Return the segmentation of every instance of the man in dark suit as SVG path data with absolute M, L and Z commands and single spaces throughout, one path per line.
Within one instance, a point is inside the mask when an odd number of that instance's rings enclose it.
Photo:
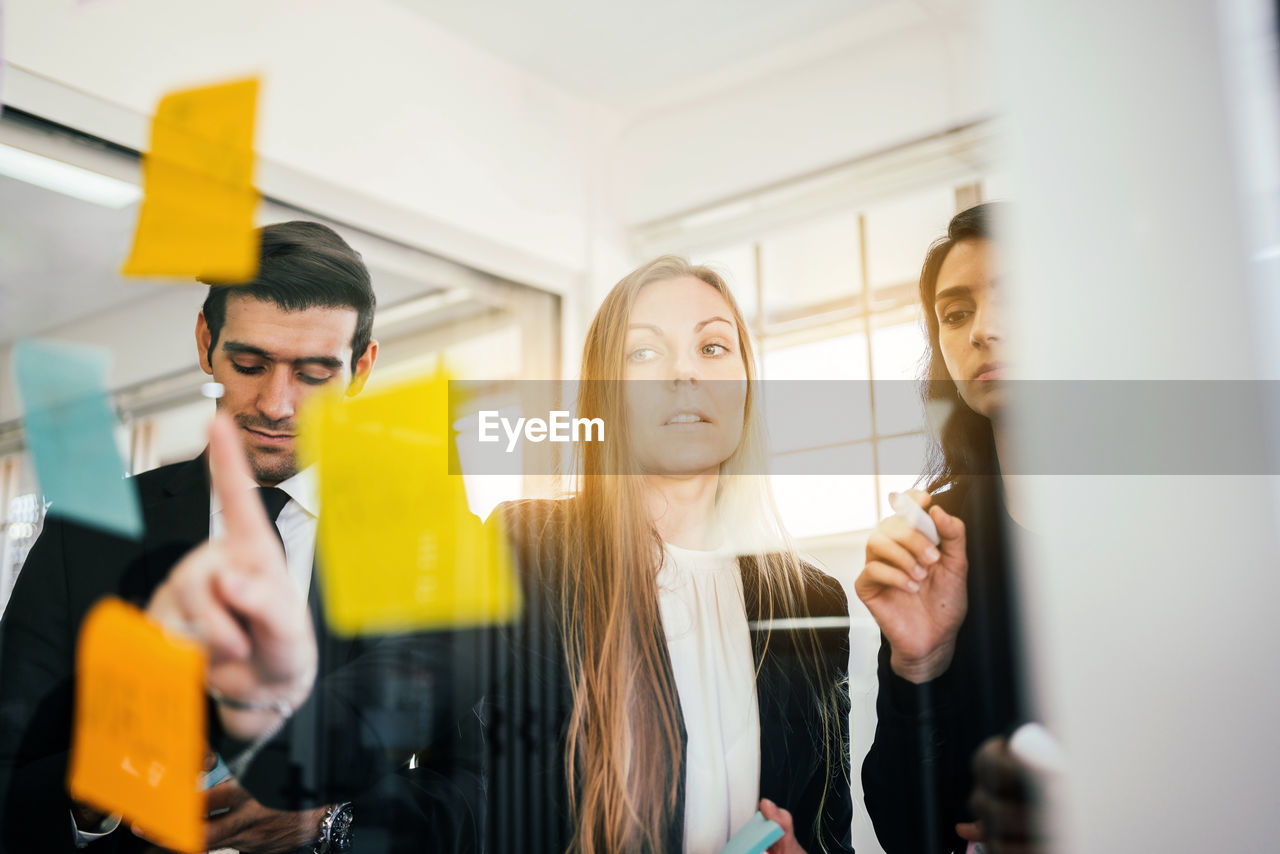
M 17 581 L 0 628 L 0 849 L 26 852 L 141 850 L 147 846 L 116 818 L 70 800 L 65 785 L 72 717 L 76 638 L 85 613 L 101 596 L 114 594 L 143 607 L 180 557 L 221 529 L 220 507 L 212 501 L 205 456 L 149 472 L 134 478 L 144 516 L 145 534 L 139 543 L 54 517 L 48 520 Z M 284 546 L 289 575 L 309 596 L 320 653 L 319 673 L 339 668 L 357 654 L 356 642 L 330 638 L 320 617 L 312 568 L 318 506 L 313 472 L 297 470 L 295 417 L 302 400 L 321 388 L 339 386 L 354 394 L 364 385 L 379 350 L 371 335 L 375 299 L 367 269 L 358 254 L 332 230 L 312 222 L 291 222 L 262 228 L 260 272 L 249 286 L 212 285 L 195 327 L 199 363 L 224 389 L 217 408 L 233 420 L 253 476 L 242 488 L 258 488 Z M 321 830 L 345 804 L 327 804 L 308 810 L 275 810 L 258 803 L 232 778 L 209 790 L 208 846 L 258 852 L 283 852 L 328 842 Z

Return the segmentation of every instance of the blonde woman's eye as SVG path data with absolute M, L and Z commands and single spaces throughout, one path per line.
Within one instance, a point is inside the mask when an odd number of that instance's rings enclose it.
M 725 345 L 717 343 L 711 343 L 703 346 L 702 351 L 703 355 L 710 356 L 717 356 L 727 354 L 730 350 Z
M 634 350 L 628 355 L 629 360 L 633 362 L 640 363 L 650 361 L 657 357 L 657 351 L 649 347 L 642 347 Z

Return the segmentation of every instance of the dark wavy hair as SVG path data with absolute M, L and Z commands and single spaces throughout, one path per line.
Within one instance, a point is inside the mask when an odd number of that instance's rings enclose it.
M 357 323 L 352 339 L 352 371 L 370 344 L 376 302 L 370 274 L 359 253 L 332 229 L 319 223 L 304 220 L 268 225 L 260 229 L 261 242 L 259 272 L 249 284 L 229 285 L 205 279 L 199 280 L 211 286 L 202 309 L 211 337 L 209 356 L 210 362 L 226 317 L 226 306 L 229 296 L 237 294 L 272 303 L 286 311 L 301 311 L 312 308 L 353 308 L 357 313 Z
M 926 410 L 930 412 L 946 411 L 935 443 L 930 449 L 925 476 L 928 491 L 933 492 L 956 484 L 969 476 L 998 474 L 998 466 L 993 430 L 990 419 L 967 406 L 946 367 L 939 344 L 939 322 L 934 306 L 939 272 L 951 249 L 964 240 L 992 239 L 995 222 L 1003 213 L 1004 205 L 1000 203 L 983 203 L 956 214 L 949 223 L 946 235 L 933 242 L 926 255 L 919 282 L 919 291 L 927 328 L 928 350 L 921 384 Z

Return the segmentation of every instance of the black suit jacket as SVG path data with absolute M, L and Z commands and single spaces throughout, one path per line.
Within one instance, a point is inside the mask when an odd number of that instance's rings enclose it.
M 486 807 L 488 852 L 554 854 L 565 851 L 572 836 L 564 750 L 573 697 L 560 631 L 559 605 L 547 574 L 560 564 L 559 525 L 547 523 L 562 503 L 530 501 L 502 507 L 520 564 L 526 600 L 523 616 L 489 649 L 489 669 L 496 677 L 479 711 L 479 731 L 485 743 L 488 789 Z M 797 647 L 798 633 L 779 626 L 769 632 L 753 624 L 762 619 L 758 569 L 751 560 L 742 560 L 741 567 L 753 651 L 758 673 L 756 684 L 761 735 L 760 794 L 792 812 L 798 841 L 810 852 L 851 852 L 852 803 L 848 751 L 848 691 L 849 625 L 818 630 L 822 660 L 814 662 Z M 847 616 L 847 601 L 839 582 L 809 567 L 809 597 L 799 613 L 774 615 L 774 619 Z M 672 783 L 679 790 L 674 820 L 666 830 L 667 851 L 683 851 L 684 761 Z M 807 674 L 817 674 L 818 689 L 835 699 L 836 710 L 824 744 L 819 703 Z M 670 671 L 662 626 L 654 626 L 659 646 Z M 823 758 L 828 747 L 838 759 L 828 771 Z
M 3 843 L 12 851 L 74 851 L 65 784 L 72 719 L 75 648 L 81 623 L 88 609 L 103 596 L 112 593 L 142 607 L 184 553 L 209 537 L 209 484 L 202 459 L 165 467 L 134 478 L 143 512 L 144 536 L 139 542 L 50 516 L 22 568 L 0 625 L 0 790 L 4 790 L 0 815 Z M 138 848 L 135 838 L 125 830 L 93 844 L 105 852 Z
M 75 648 L 81 623 L 88 609 L 104 595 L 116 595 L 142 607 L 182 556 L 209 537 L 210 486 L 204 456 L 134 477 L 144 516 L 143 540 L 133 541 L 75 523 L 50 518 L 19 575 L 0 628 L 0 851 L 37 852 L 75 851 L 65 784 L 72 719 Z M 296 810 L 341 800 L 356 800 L 356 833 L 364 833 L 366 851 L 418 850 L 424 842 L 456 850 L 474 846 L 474 820 L 456 804 L 470 800 L 461 793 L 471 778 L 465 766 L 455 775 L 453 757 L 411 771 L 403 766 L 412 749 L 424 743 L 421 706 L 398 707 L 400 718 L 388 713 L 387 684 L 421 687 L 423 674 L 439 675 L 437 645 L 401 639 L 346 639 L 333 636 L 324 624 L 313 577 L 311 603 L 318 647 L 320 679 L 311 701 L 269 745 L 241 782 L 268 806 Z M 89 848 L 95 854 L 141 850 L 145 846 L 124 827 Z M 225 755 L 235 748 L 215 727 L 210 740 Z

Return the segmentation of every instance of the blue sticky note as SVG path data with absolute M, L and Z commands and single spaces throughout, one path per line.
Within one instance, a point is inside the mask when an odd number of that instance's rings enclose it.
M 24 410 L 25 437 L 45 499 L 50 502 L 49 513 L 136 539 L 143 533 L 140 510 L 134 483 L 124 477 L 127 469 L 114 439 L 115 418 L 106 389 L 109 359 L 107 351 L 49 341 L 27 340 L 16 343 L 13 359 L 17 391 Z
M 720 854 L 760 854 L 784 835 L 782 828 L 775 822 L 765 818 L 761 812 L 757 811 L 721 850 Z

